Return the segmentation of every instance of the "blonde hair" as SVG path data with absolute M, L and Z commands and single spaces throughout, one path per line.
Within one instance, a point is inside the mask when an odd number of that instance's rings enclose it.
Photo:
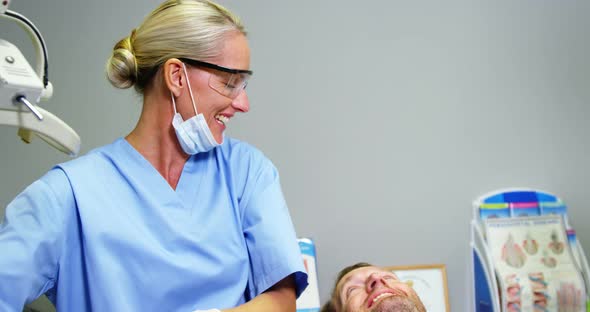
M 167 0 L 147 16 L 139 27 L 133 30 L 129 36 L 120 40 L 113 48 L 113 52 L 106 65 L 106 71 L 108 79 L 114 87 L 125 89 L 134 86 L 137 91 L 142 93 L 149 84 L 161 65 L 170 58 L 189 58 L 201 60 L 211 59 L 218 55 L 224 37 L 227 33 L 238 31 L 246 36 L 246 32 L 238 17 L 219 4 L 206 0 Z

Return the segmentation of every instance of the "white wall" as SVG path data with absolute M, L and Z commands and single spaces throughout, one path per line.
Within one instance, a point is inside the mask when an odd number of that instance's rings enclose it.
M 335 0 L 313 1 L 226 1 L 221 1 L 240 15 L 249 29 L 255 75 L 248 88 L 252 111 L 233 120 L 228 133 L 258 146 L 275 162 L 281 173 L 284 191 L 299 235 L 314 238 L 317 244 L 319 278 L 322 301 L 327 299 L 336 273 L 344 266 L 361 260 L 383 265 L 423 263 L 443 263 L 447 264 L 452 311 L 468 311 L 469 225 L 472 199 L 497 188 L 526 185 L 558 194 L 569 205 L 570 216 L 584 247 L 590 250 L 590 210 L 586 208 L 587 179 L 590 175 L 588 124 L 590 113 L 590 45 L 588 38 L 590 2 L 584 1 L 349 1 Z M 50 53 L 50 78 L 55 86 L 55 97 L 43 106 L 71 125 L 82 136 L 83 153 L 129 132 L 139 114 L 140 100 L 130 91 L 114 90 L 104 78 L 103 66 L 115 41 L 128 34 L 159 1 L 155 0 L 54 1 L 15 0 L 11 8 L 31 18 L 44 34 Z M 19 191 L 54 164 L 68 159 L 39 141 L 27 146 L 19 142 L 14 128 L 0 127 L 2 187 L 0 191 L 0 207 L 4 207 Z M 26 49 L 31 49 L 25 34 L 2 20 L 0 36 Z

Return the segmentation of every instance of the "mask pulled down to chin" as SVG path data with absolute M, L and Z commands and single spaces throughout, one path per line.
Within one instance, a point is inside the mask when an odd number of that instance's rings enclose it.
M 195 113 L 196 115 L 186 120 L 185 121 L 177 110 L 174 95 L 171 93 L 172 102 L 175 113 L 172 122 L 177 138 L 182 149 L 186 154 L 193 155 L 200 153 L 209 151 L 222 143 L 216 141 L 202 113 L 198 114 L 185 64 L 183 62 L 183 67 L 191 99 Z

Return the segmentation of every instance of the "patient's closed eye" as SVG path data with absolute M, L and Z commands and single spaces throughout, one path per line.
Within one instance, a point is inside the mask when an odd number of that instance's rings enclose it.
M 346 292 L 346 296 L 347 298 L 351 296 L 356 290 L 360 289 L 360 287 L 358 286 L 349 286 L 351 287 L 347 288 Z

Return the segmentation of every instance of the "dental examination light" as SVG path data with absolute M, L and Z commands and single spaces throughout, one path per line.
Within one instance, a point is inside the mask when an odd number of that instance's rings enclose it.
M 77 155 L 80 149 L 80 138 L 76 132 L 59 118 L 37 105 L 40 100 L 47 100 L 53 95 L 53 89 L 47 75 L 47 52 L 45 43 L 39 31 L 32 22 L 18 13 L 8 10 L 10 0 L 0 0 L 0 16 L 15 21 L 30 35 L 36 50 L 36 70 L 32 68 L 18 48 L 6 40 L 0 39 L 0 125 L 18 126 L 18 134 L 24 142 L 30 143 L 35 134 L 53 147 L 71 156 Z

